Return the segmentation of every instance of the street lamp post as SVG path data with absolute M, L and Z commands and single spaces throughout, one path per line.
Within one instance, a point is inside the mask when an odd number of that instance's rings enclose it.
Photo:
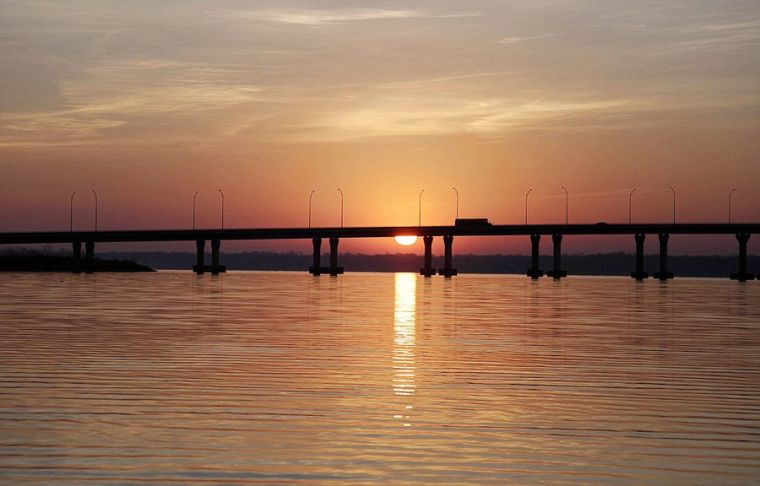
M 675 189 L 671 186 L 668 186 L 671 191 L 672 191 L 673 195 L 673 224 L 677 223 L 676 222 L 676 193 Z
M 460 218 L 459 217 L 459 194 L 458 190 L 454 187 L 452 187 L 452 188 L 456 194 L 456 219 Z
M 568 191 L 565 186 L 561 186 L 565 193 L 565 224 L 567 225 L 569 220 L 569 216 L 568 218 L 569 212 L 569 204 L 568 206 L 569 198 Z
M 636 190 L 634 187 L 629 194 L 629 206 L 628 217 L 629 215 L 628 222 L 629 226 L 632 222 L 632 196 Z
M 737 190 L 734 188 L 730 191 L 728 199 L 728 223 L 731 224 L 732 218 L 732 199 L 733 193 Z
M 309 196 L 308 216 L 308 227 L 311 228 L 311 224 L 312 206 L 312 199 L 313 195 L 315 192 L 315 190 L 312 190 Z
M 224 195 L 222 190 L 218 189 L 219 194 L 220 192 L 221 198 L 221 228 L 223 231 L 224 227 Z
M 419 194 L 418 201 L 418 226 L 421 226 L 421 206 L 422 196 L 425 190 L 426 189 L 422 189 Z
M 343 227 L 344 217 L 343 219 L 344 211 L 344 195 L 341 189 L 339 189 L 341 188 L 337 189 L 341 196 L 341 203 L 340 220 L 340 224 L 341 228 Z
M 73 201 L 76 193 L 75 191 L 71 193 L 70 202 L 70 232 L 73 232 Z
M 533 189 L 532 188 L 528 190 L 525 196 L 525 225 L 529 224 L 528 223 L 528 197 L 530 193 L 531 193 Z
M 196 228 L 196 199 L 199 194 L 199 191 L 196 191 L 193 198 L 193 210 L 192 227 L 194 231 Z
M 94 196 L 95 208 L 95 218 L 94 216 L 95 230 L 97 233 L 98 229 L 98 198 L 97 194 L 95 190 L 91 190 Z

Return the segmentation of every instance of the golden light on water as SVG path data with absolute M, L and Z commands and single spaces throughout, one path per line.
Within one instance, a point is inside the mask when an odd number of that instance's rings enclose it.
M 417 240 L 417 236 L 409 235 L 398 235 L 400 236 L 395 236 L 395 241 L 399 244 L 405 246 L 409 246 L 414 244 Z
M 416 286 L 417 276 L 412 273 L 397 273 L 395 277 L 394 310 L 393 389 L 395 395 L 413 395 L 415 391 L 415 346 L 416 324 Z

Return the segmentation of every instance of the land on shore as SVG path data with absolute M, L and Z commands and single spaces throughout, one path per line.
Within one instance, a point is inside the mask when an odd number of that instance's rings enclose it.
M 77 261 L 70 255 L 21 251 L 0 253 L 0 272 L 71 272 L 77 270 L 83 270 L 82 261 Z M 155 270 L 147 266 L 133 261 L 96 258 L 92 262 L 92 270 L 96 272 L 151 272 Z

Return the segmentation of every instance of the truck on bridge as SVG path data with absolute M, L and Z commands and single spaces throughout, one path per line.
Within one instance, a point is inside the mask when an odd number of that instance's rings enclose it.
M 460 227 L 471 227 L 492 226 L 492 225 L 487 218 L 456 218 L 455 221 L 455 226 Z

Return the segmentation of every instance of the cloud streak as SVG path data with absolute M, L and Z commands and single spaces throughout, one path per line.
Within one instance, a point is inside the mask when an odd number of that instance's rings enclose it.
M 432 135 L 467 133 L 485 136 L 496 135 L 509 128 L 524 127 L 543 128 L 543 124 L 556 128 L 557 121 L 593 117 L 607 113 L 621 112 L 632 106 L 633 102 L 626 100 L 588 100 L 584 101 L 534 100 L 527 102 L 520 99 L 471 99 L 424 97 L 396 97 L 389 103 L 387 99 L 378 99 L 363 107 L 350 108 L 342 112 L 331 115 L 324 120 L 318 137 L 327 137 L 335 140 L 374 137 Z
M 592 0 L 580 20 L 575 9 L 473 2 L 471 12 L 457 11 L 449 4 L 422 2 L 413 8 L 324 8 L 298 7 L 298 2 L 251 7 L 244 3 L 228 8 L 204 10 L 201 3 L 164 1 L 156 15 L 130 2 L 94 4 L 72 0 L 72 7 L 53 2 L 6 2 L 0 28 L 7 55 L 0 69 L 0 90 L 7 101 L 0 116 L 2 142 L 9 143 L 52 140 L 108 143 L 109 136 L 156 142 L 156 126 L 199 139 L 245 138 L 255 133 L 276 141 L 346 140 L 369 137 L 463 134 L 491 137 L 517 130 L 635 127 L 694 121 L 746 127 L 748 119 L 760 112 L 757 90 L 758 56 L 740 55 L 760 43 L 758 8 L 736 10 L 706 6 L 688 9 L 672 5 L 627 9 Z M 667 55 L 689 55 L 689 62 L 673 63 Z M 352 29 L 328 28 L 353 25 Z
M 704 24 L 681 30 L 677 32 L 677 39 L 657 53 L 663 55 L 694 53 L 724 52 L 744 48 L 760 49 L 760 20 L 718 24 Z
M 537 40 L 548 38 L 554 35 L 551 33 L 544 33 L 546 34 L 532 36 L 516 37 L 503 37 L 498 40 L 498 43 L 504 45 L 514 44 L 528 41 Z
M 348 9 L 324 10 L 291 9 L 287 10 L 263 10 L 246 13 L 247 16 L 256 20 L 276 23 L 312 26 L 337 24 L 350 22 L 367 21 L 424 18 L 453 18 L 479 16 L 478 12 L 460 12 L 436 14 L 418 10 L 404 10 L 361 8 L 352 8 Z

